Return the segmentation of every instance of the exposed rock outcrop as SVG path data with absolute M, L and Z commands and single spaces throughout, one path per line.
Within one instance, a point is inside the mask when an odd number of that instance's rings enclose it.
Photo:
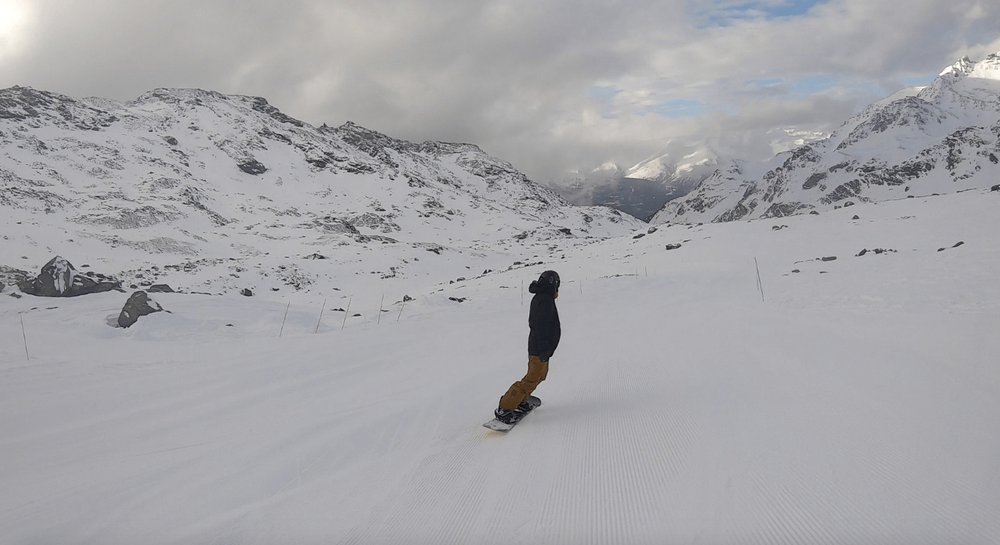
M 27 279 L 17 284 L 22 291 L 32 295 L 46 297 L 70 297 L 121 289 L 121 282 L 109 276 L 91 272 L 81 274 L 74 268 L 70 262 L 60 256 L 56 256 L 42 267 L 40 274 L 33 279 Z
M 140 317 L 164 310 L 162 306 L 148 295 L 146 291 L 135 291 L 129 298 L 125 304 L 118 318 L 118 323 L 119 327 L 126 328 L 130 327 L 136 323 Z

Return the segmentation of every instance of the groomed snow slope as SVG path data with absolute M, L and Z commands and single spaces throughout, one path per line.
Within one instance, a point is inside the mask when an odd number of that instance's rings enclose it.
M 429 291 L 377 318 L 380 286 L 354 295 L 350 319 L 328 309 L 315 334 L 321 299 L 294 299 L 279 339 L 286 299 L 155 294 L 168 312 L 145 317 L 129 330 L 108 327 L 128 294 L 109 293 L 62 300 L 0 296 L 0 521 L 3 543 L 145 544 L 208 543 L 446 544 L 725 543 L 809 544 L 1000 543 L 1000 363 L 1000 283 L 1000 192 L 976 192 L 862 205 L 814 216 L 690 227 L 673 225 L 646 236 L 597 243 L 552 265 L 565 280 L 559 303 L 565 336 L 538 394 L 545 404 L 506 436 L 480 427 L 507 386 L 524 372 L 527 302 L 520 290 L 542 267 L 486 276 L 441 293 Z M 26 361 L 20 326 L 22 316 L 31 358 Z M 757 289 L 756 256 L 765 297 Z

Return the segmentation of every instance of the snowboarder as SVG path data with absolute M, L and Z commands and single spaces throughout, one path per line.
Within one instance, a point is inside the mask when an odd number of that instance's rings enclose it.
M 530 304 L 528 350 L 529 357 L 527 374 L 520 380 L 514 383 L 501 398 L 495 413 L 496 419 L 506 424 L 510 424 L 517 421 L 519 417 L 533 408 L 527 401 L 530 395 L 547 376 L 549 360 L 558 346 L 561 334 L 560 322 L 555 301 L 558 297 L 560 282 L 559 273 L 549 270 L 542 273 L 538 279 L 530 284 L 529 292 L 534 294 Z

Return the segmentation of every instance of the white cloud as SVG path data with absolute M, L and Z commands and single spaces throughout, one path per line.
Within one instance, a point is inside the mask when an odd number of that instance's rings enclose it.
M 94 95 L 128 99 L 157 86 L 208 88 L 222 92 L 261 95 L 289 114 L 314 124 L 353 121 L 396 137 L 474 142 L 542 181 L 572 168 L 587 169 L 611 160 L 627 166 L 659 151 L 668 139 L 688 136 L 730 142 L 733 147 L 763 153 L 754 137 L 776 127 L 829 128 L 865 104 L 916 78 L 931 76 L 963 54 L 978 58 L 1000 49 L 1000 3 L 983 0 L 909 0 L 903 10 L 895 0 L 834 0 L 817 4 L 779 0 L 740 2 L 721 0 L 710 6 L 679 0 L 596 1 L 540 0 L 370 2 L 359 0 L 273 2 L 261 0 L 143 2 L 37 0 L 31 3 L 19 49 L 0 58 L 0 86 L 19 84 L 80 96 Z M 819 77 L 825 85 L 808 86 Z

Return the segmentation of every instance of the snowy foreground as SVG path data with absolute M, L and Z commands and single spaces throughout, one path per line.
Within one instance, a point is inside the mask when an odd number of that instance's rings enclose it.
M 665 227 L 644 237 L 612 240 L 566 252 L 565 260 L 547 265 L 562 274 L 563 341 L 537 394 L 545 404 L 506 436 L 482 428 L 503 391 L 526 370 L 527 302 L 520 289 L 546 266 L 490 275 L 445 289 L 408 287 L 415 300 L 400 308 L 401 293 L 386 293 L 386 313 L 376 316 L 383 286 L 373 279 L 369 293 L 353 293 L 352 318 L 330 309 L 347 305 L 348 294 L 332 295 L 315 334 L 323 295 L 294 298 L 282 331 L 287 298 L 156 294 L 166 310 L 126 330 L 109 327 L 128 294 L 110 293 L 70 299 L 0 298 L 0 542 L 18 544 L 322 543 L 327 544 L 583 544 L 587 543 L 996 544 L 1000 536 L 1000 192 L 980 191 L 852 207 L 820 215 L 718 225 Z M 23 318 L 30 360 L 26 358 L 19 319 Z M 758 288 L 754 258 L 759 264 L 764 301 Z

